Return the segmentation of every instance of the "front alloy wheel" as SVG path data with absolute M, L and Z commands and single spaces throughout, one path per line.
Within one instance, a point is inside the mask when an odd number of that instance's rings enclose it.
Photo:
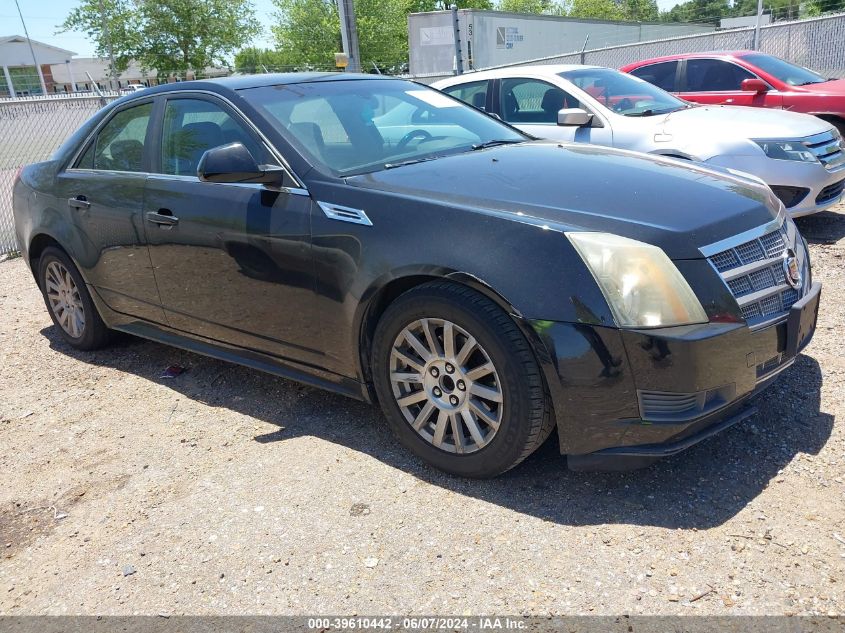
M 469 477 L 490 477 L 510 469 L 531 454 L 549 435 L 554 425 L 543 379 L 532 349 L 512 317 L 487 297 L 465 286 L 444 281 L 425 283 L 406 292 L 391 303 L 381 317 L 376 328 L 372 351 L 372 369 L 376 391 L 389 425 L 402 443 L 425 461 L 446 472 Z
M 420 319 L 404 327 L 393 343 L 390 377 L 393 395 L 405 419 L 419 435 L 434 446 L 447 452 L 464 454 L 478 451 L 491 441 L 500 427 L 504 405 L 499 375 L 488 353 L 466 330 L 447 319 Z

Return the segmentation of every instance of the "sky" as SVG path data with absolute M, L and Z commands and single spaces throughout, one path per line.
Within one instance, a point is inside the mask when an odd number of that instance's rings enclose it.
M 71 32 L 56 34 L 58 27 L 80 0 L 19 0 L 22 13 L 31 38 L 36 40 L 75 52 L 80 57 L 94 57 L 94 45 L 84 33 Z M 14 0 L 0 0 L 0 35 L 25 35 Z M 265 33 L 252 43 L 260 47 L 271 47 L 272 43 L 269 31 L 274 6 L 271 0 L 253 0 L 257 18 L 261 21 L 265 28 Z M 679 0 L 658 0 L 658 4 L 661 9 L 667 9 L 677 4 Z
M 72 51 L 82 58 L 94 56 L 94 46 L 85 33 L 70 32 L 57 34 L 58 27 L 72 10 L 78 5 L 79 0 L 18 0 L 30 37 L 34 40 L 39 41 Z M 9 35 L 25 35 L 15 4 L 15 0 L 0 0 L 0 36 Z M 274 6 L 271 0 L 252 0 L 257 17 L 265 27 L 265 33 L 252 43 L 263 48 L 272 46 L 269 28 L 274 10 Z

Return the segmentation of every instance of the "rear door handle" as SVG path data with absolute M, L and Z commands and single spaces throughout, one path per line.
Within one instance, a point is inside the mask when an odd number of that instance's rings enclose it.
M 90 208 L 91 204 L 84 195 L 80 195 L 75 197 L 68 199 L 68 206 L 72 208 L 79 209 L 86 209 Z
M 148 222 L 164 227 L 168 227 L 177 225 L 179 221 L 178 218 L 174 217 L 170 211 L 166 209 L 161 209 L 157 212 L 151 211 L 146 213 L 146 218 Z

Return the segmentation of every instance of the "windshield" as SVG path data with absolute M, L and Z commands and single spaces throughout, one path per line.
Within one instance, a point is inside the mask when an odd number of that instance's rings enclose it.
M 811 70 L 798 66 L 779 58 L 773 56 L 762 54 L 750 54 L 740 57 L 744 60 L 765 72 L 790 85 L 797 86 L 826 82 L 828 80 Z
M 459 101 L 432 89 L 408 81 L 389 79 L 314 82 L 253 88 L 239 91 L 245 99 L 260 110 L 277 129 L 312 162 L 325 167 L 336 175 L 345 176 L 374 171 L 498 144 L 527 141 L 528 137 Z
M 614 70 L 602 68 L 587 68 L 561 72 L 560 76 L 569 81 L 594 98 L 598 102 L 614 112 L 626 116 L 650 116 L 672 112 L 690 106 L 686 102 L 639 78 Z

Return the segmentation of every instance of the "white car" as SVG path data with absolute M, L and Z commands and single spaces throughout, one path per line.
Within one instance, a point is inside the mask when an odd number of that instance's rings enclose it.
M 830 123 L 811 115 L 751 107 L 697 105 L 682 100 L 643 80 L 608 68 L 577 65 L 544 65 L 517 67 L 470 73 L 435 82 L 432 86 L 498 117 L 520 129 L 539 138 L 604 145 L 701 162 L 707 165 L 745 172 L 759 178 L 769 185 L 793 217 L 815 213 L 837 203 L 842 197 L 845 186 L 845 145 L 839 132 Z

